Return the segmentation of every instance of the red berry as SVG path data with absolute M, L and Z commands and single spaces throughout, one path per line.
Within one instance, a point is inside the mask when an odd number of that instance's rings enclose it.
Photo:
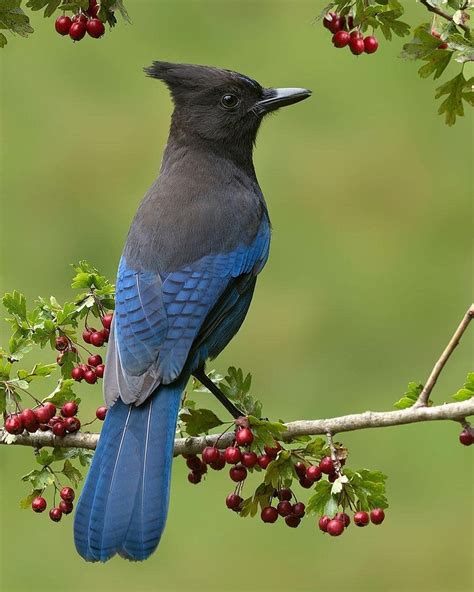
M 98 354 L 94 354 L 96 355 L 89 356 L 88 361 L 88 365 L 91 366 L 95 367 L 103 363 L 102 357 Z
M 377 39 L 373 36 L 368 36 L 364 38 L 364 45 L 365 53 L 370 54 L 374 53 L 377 51 L 378 47 L 378 43 Z
M 188 474 L 188 481 L 193 484 L 198 484 L 202 479 L 202 475 L 200 472 L 196 472 L 192 471 Z
M 64 421 L 65 426 L 67 431 L 70 433 L 74 433 L 80 430 L 81 424 L 80 420 L 76 417 L 66 417 Z
M 222 470 L 226 464 L 225 457 L 224 453 L 221 451 L 219 451 L 219 455 L 218 460 L 210 464 L 210 467 L 214 470 Z
M 198 456 L 194 455 L 191 456 L 186 459 L 186 465 L 190 470 L 195 472 L 199 472 L 201 468 L 201 460 Z
M 369 515 L 367 512 L 363 511 L 359 511 L 354 514 L 354 522 L 357 526 L 361 527 L 366 526 L 369 522 Z
M 327 456 L 320 460 L 319 467 L 323 473 L 328 474 L 332 473 L 334 470 L 334 464 L 331 458 Z
M 374 508 L 370 513 L 370 519 L 372 523 L 377 525 L 381 524 L 384 520 L 385 516 L 383 509 L 379 508 Z
M 292 493 L 290 489 L 286 488 L 281 488 L 277 493 L 278 499 L 281 501 L 287 501 L 291 500 L 292 496 Z
M 285 523 L 290 527 L 294 528 L 298 527 L 301 521 L 301 518 L 292 514 L 291 514 L 285 517 Z
M 302 478 L 306 476 L 306 466 L 303 462 L 299 461 L 297 462 L 296 462 L 294 466 L 295 470 L 296 473 L 299 478 Z
M 342 17 L 335 13 L 330 12 L 323 20 L 323 25 L 333 33 L 335 33 L 343 29 L 345 25 L 345 17 Z
M 441 34 L 435 30 L 432 30 L 431 33 L 432 36 L 436 38 L 441 39 Z M 444 42 L 440 44 L 437 49 L 446 49 L 448 48 L 448 44 L 445 42 Z
M 350 41 L 351 38 L 349 33 L 345 31 L 341 30 L 334 34 L 332 39 L 333 43 L 336 48 L 342 48 L 348 45 Z
M 103 406 L 102 406 L 96 409 L 96 416 L 100 421 L 104 421 L 107 411 L 107 407 Z
M 360 30 L 357 29 L 353 31 L 350 34 L 351 39 L 359 39 L 364 37 L 360 31 Z
M 77 414 L 78 410 L 78 406 L 75 401 L 69 401 L 65 403 L 64 403 L 61 408 L 61 415 L 64 417 L 72 417 Z
M 359 55 L 363 53 L 365 49 L 364 40 L 361 38 L 355 37 L 351 37 L 351 39 L 349 45 L 351 52 L 355 55 Z
M 241 461 L 244 466 L 248 468 L 253 468 L 257 463 L 258 458 L 256 453 L 254 452 L 243 452 L 241 455 Z
M 235 511 L 239 511 L 242 503 L 243 502 L 243 498 L 233 492 L 226 497 L 226 506 L 230 509 L 231 509 Z
M 327 526 L 331 519 L 326 515 L 325 515 L 320 518 L 318 523 L 319 529 L 323 532 L 327 532 Z
M 66 435 L 66 425 L 63 420 L 61 420 L 54 422 L 54 423 L 51 427 L 53 434 L 59 437 L 62 437 Z
M 97 382 L 97 375 L 95 371 L 89 369 L 84 373 L 84 377 L 85 381 L 89 384 L 93 384 Z
M 62 516 L 62 512 L 60 508 L 58 507 L 54 507 L 56 508 L 51 509 L 49 513 L 49 516 L 52 521 L 58 522 L 60 521 Z
M 352 30 L 354 27 L 354 17 L 351 15 L 350 14 L 347 18 L 347 23 L 349 30 Z
M 307 489 L 311 488 L 314 482 L 310 479 L 309 479 L 305 476 L 299 479 L 299 483 L 303 488 Z
M 55 342 L 55 346 L 56 350 L 60 351 L 64 351 L 68 348 L 69 342 L 68 338 L 64 336 L 60 336 L 56 338 Z
M 110 333 L 110 330 L 105 328 L 102 331 L 103 337 L 104 335 L 105 342 L 108 342 Z
M 100 10 L 100 8 L 97 2 L 97 0 L 90 0 L 89 2 L 89 6 L 87 10 L 87 14 L 92 17 L 96 17 Z
M 103 332 L 104 331 L 96 331 L 91 334 L 90 339 L 90 343 L 95 346 L 98 347 L 102 347 L 105 342 L 105 336 Z
M 277 506 L 277 510 L 280 515 L 280 516 L 285 517 L 291 514 L 293 510 L 292 504 L 288 501 L 284 500 L 279 502 Z
M 227 447 L 224 454 L 225 454 L 225 459 L 228 464 L 236 464 L 240 462 L 241 458 L 241 454 L 239 448 L 235 447 Z
M 459 438 L 460 443 L 466 446 L 469 446 L 473 444 L 474 440 L 474 436 L 473 432 L 469 429 L 465 429 L 460 433 Z
M 73 488 L 66 486 L 67 487 L 63 487 L 60 491 L 60 496 L 64 501 L 71 502 L 75 499 L 75 492 Z
M 219 458 L 219 450 L 215 447 L 205 447 L 202 453 L 202 459 L 205 463 L 210 464 L 213 462 L 216 462 Z
M 316 465 L 312 465 L 307 468 L 306 473 L 306 478 L 313 482 L 317 481 L 321 478 L 322 472 L 320 467 Z
M 305 504 L 302 502 L 298 502 L 293 505 L 292 511 L 293 510 L 294 515 L 299 517 L 303 517 L 305 513 Z
M 110 329 L 112 322 L 113 318 L 113 314 L 111 313 L 110 313 L 106 315 L 101 319 L 103 327 L 106 329 Z
M 59 504 L 59 508 L 63 514 L 69 514 L 72 512 L 73 508 L 73 503 L 69 501 L 61 500 Z
M 229 472 L 230 478 L 235 482 L 240 482 L 245 480 L 247 476 L 247 470 L 244 466 L 240 465 L 236 465 L 231 468 Z
M 337 536 L 341 535 L 344 530 L 345 527 L 343 521 L 336 519 L 331 519 L 327 524 L 326 528 L 326 532 L 332 536 Z
M 105 371 L 105 365 L 103 364 L 99 364 L 95 369 L 95 373 L 98 378 L 103 378 Z
M 276 441 L 276 446 L 272 447 L 266 446 L 264 446 L 264 450 L 265 452 L 272 460 L 276 458 L 279 452 L 282 448 L 280 444 Z
M 59 16 L 56 20 L 55 22 L 55 26 L 56 32 L 63 36 L 68 34 L 71 26 L 72 22 L 71 18 L 68 16 Z
M 94 38 L 100 38 L 105 32 L 105 27 L 101 20 L 93 18 L 88 21 L 87 26 L 87 31 L 90 36 Z
M 30 432 L 34 432 L 38 430 L 39 424 L 37 417 L 33 410 L 29 408 L 27 408 L 22 411 L 20 415 L 22 423 L 25 429 L 26 429 Z
M 49 409 L 45 406 L 42 405 L 35 409 L 34 413 L 38 422 L 42 424 L 47 424 L 50 419 L 51 418 Z
M 45 499 L 43 497 L 39 496 L 35 497 L 32 501 L 31 506 L 34 512 L 38 513 L 42 513 L 46 508 L 47 507 L 47 503 Z
M 23 431 L 23 425 L 21 417 L 19 414 L 14 414 L 7 417 L 5 421 L 5 430 L 9 433 L 15 435 L 20 435 Z
M 323 25 L 324 27 L 329 29 L 329 26 L 333 19 L 334 18 L 338 16 L 337 13 L 331 12 L 329 12 L 323 19 Z
M 253 441 L 254 437 L 252 431 L 248 428 L 240 428 L 236 433 L 236 441 L 239 446 L 246 446 L 250 445 Z
M 91 343 L 90 339 L 92 334 L 95 330 L 90 330 L 86 328 L 83 332 L 82 335 L 84 341 L 89 344 Z
M 260 467 L 265 470 L 267 468 L 271 461 L 272 460 L 268 455 L 264 454 L 259 456 L 258 457 L 257 461 Z
M 334 483 L 336 480 L 338 476 L 336 472 L 334 471 L 328 475 L 328 480 L 330 483 Z
M 78 366 L 76 367 L 74 367 L 71 372 L 71 378 L 72 378 L 76 381 L 80 382 L 84 377 L 84 372 L 82 368 Z
M 73 22 L 77 22 L 85 24 L 89 21 L 88 20 L 87 16 L 83 13 L 82 12 L 75 15 L 72 20 Z
M 56 407 L 53 403 L 49 402 L 45 402 L 47 403 L 44 403 L 44 408 L 48 410 L 50 417 L 51 418 L 55 416 L 56 411 Z
M 344 512 L 340 512 L 335 515 L 334 519 L 341 520 L 346 528 L 350 525 L 350 518 L 348 514 Z
M 271 506 L 266 506 L 268 507 L 263 508 L 261 512 L 261 518 L 263 522 L 268 523 L 274 523 L 277 519 L 279 514 L 278 513 L 277 509 Z

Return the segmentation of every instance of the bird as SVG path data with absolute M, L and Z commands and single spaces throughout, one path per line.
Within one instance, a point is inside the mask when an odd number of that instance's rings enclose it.
M 104 395 L 108 410 L 100 437 L 76 510 L 74 528 L 75 549 L 88 562 L 104 562 L 117 555 L 132 561 L 145 561 L 157 548 L 165 526 L 170 496 L 170 478 L 177 418 L 184 389 L 191 376 L 205 377 L 205 362 L 216 357 L 237 333 L 249 309 L 257 278 L 269 255 L 271 227 L 267 206 L 257 180 L 253 162 L 253 151 L 260 124 L 267 114 L 310 97 L 311 91 L 304 88 L 265 88 L 252 78 L 233 71 L 207 66 L 156 61 L 144 69 L 147 76 L 167 84 L 174 106 L 168 139 L 158 176 L 144 197 L 131 224 L 117 272 L 116 303 L 106 360 Z

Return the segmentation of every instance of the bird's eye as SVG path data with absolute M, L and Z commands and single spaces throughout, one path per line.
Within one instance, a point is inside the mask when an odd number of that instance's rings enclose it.
M 221 100 L 221 104 L 224 108 L 229 110 L 234 109 L 239 105 L 240 101 L 240 100 L 236 95 L 230 94 L 226 94 L 222 96 Z

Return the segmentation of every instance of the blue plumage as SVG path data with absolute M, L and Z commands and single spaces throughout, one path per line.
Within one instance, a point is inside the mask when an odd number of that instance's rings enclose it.
M 258 128 L 265 112 L 308 96 L 308 91 L 290 89 L 280 95 L 273 89 L 263 89 L 256 81 L 230 71 L 204 67 L 155 62 L 148 74 L 164 80 L 170 87 L 175 104 L 170 135 L 159 176 L 144 199 L 133 221 L 118 270 L 115 312 L 107 355 L 104 388 L 105 399 L 109 407 L 96 452 L 77 507 L 74 528 L 76 549 L 86 561 L 106 561 L 116 554 L 131 560 L 144 560 L 156 549 L 163 531 L 168 507 L 171 468 L 176 422 L 182 393 L 191 374 L 202 368 L 207 359 L 218 355 L 239 329 L 249 308 L 258 274 L 266 263 L 270 241 L 270 226 L 266 206 L 255 175 L 252 160 L 252 150 Z M 230 112 L 221 99 L 230 92 L 238 95 Z

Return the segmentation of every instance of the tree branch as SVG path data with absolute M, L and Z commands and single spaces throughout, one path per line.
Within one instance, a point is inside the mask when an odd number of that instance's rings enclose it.
M 287 441 L 298 436 L 307 435 L 325 435 L 374 428 L 378 428 L 430 421 L 439 421 L 446 420 L 463 421 L 466 417 L 474 415 L 474 398 L 465 401 L 430 407 L 412 407 L 407 409 L 384 412 L 376 412 L 368 411 L 361 413 L 326 419 L 295 421 L 286 424 L 287 431 L 282 434 L 282 439 Z M 60 439 L 49 432 L 38 432 L 34 434 L 24 434 L 17 436 L 10 436 L 4 429 L 0 429 L 0 444 L 6 444 L 30 446 L 38 448 L 47 446 L 74 447 L 95 450 L 100 434 L 92 433 L 80 433 L 68 435 Z M 215 444 L 220 448 L 224 448 L 232 443 L 235 434 L 230 432 L 221 436 L 219 434 L 207 436 L 175 439 L 174 455 L 199 453 L 207 446 L 211 446 Z
M 437 7 L 433 6 L 426 0 L 419 0 L 421 4 L 425 6 L 427 10 L 449 21 L 453 22 L 452 16 L 448 13 Z M 470 28 L 466 25 L 461 23 L 456 25 L 458 26 L 466 32 L 470 32 Z
M 462 336 L 466 330 L 469 324 L 474 317 L 474 304 L 472 304 L 464 316 L 462 320 L 445 349 L 436 363 L 430 375 L 427 380 L 425 385 L 418 398 L 415 407 L 427 406 L 430 395 L 436 383 L 439 376 L 448 360 L 456 347 L 459 343 Z

